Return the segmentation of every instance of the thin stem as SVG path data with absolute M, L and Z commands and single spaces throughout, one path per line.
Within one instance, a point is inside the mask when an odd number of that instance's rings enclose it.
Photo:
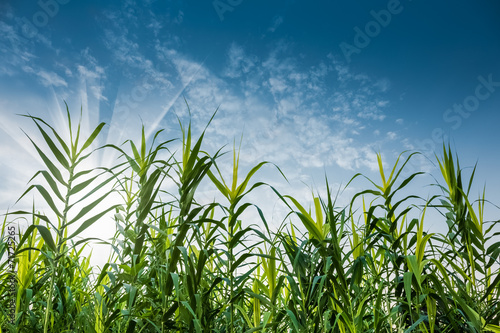
M 58 231 L 57 248 L 53 261 L 51 259 L 51 268 L 52 272 L 51 277 L 51 281 L 45 316 L 44 329 L 44 333 L 48 332 L 49 313 L 50 313 L 52 306 L 52 300 L 55 281 L 55 277 L 56 273 L 58 259 L 61 252 L 63 242 L 64 230 L 66 227 L 67 218 L 67 214 L 69 209 L 69 204 L 70 194 L 74 173 L 74 165 L 71 165 L 69 171 L 69 180 L 66 189 L 67 190 L 65 198 L 63 214 L 62 225 L 65 227 Z

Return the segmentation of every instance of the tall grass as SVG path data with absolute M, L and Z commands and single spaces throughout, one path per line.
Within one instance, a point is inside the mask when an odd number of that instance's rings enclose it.
M 4 259 L 0 264 L 0 332 L 369 332 L 500 332 L 500 291 L 498 221 L 484 221 L 484 212 L 488 203 L 484 193 L 478 198 L 470 197 L 474 173 L 467 179 L 450 149 L 444 146 L 441 157 L 435 156 L 443 178 L 434 184 L 441 193 L 429 199 L 403 194 L 410 184 L 419 180 L 421 172 L 402 179 L 405 166 L 415 155 L 401 156 L 389 170 L 378 155 L 380 179 L 376 182 L 357 173 L 350 181 L 366 188 L 353 196 L 349 206 L 337 207 L 336 200 L 343 192 L 332 193 L 328 183 L 326 196 L 312 195 L 313 206 L 309 208 L 291 195 L 285 194 L 263 182 L 255 181 L 260 169 L 274 166 L 267 162 L 259 162 L 245 175 L 239 175 L 240 148 L 232 150 L 233 172 L 226 176 L 219 167 L 222 150 L 212 156 L 203 151 L 204 132 L 195 138 L 190 122 L 186 127 L 181 123 L 181 152 L 171 152 L 172 140 L 161 141 L 161 130 L 147 143 L 143 127 L 140 143 L 128 141 L 122 146 L 108 145 L 97 149 L 116 150 L 121 156 L 112 168 L 82 169 L 83 162 L 95 153 L 92 147 L 104 124 L 99 124 L 88 138 L 82 139 L 79 123 L 74 130 L 68 109 L 68 138 L 64 139 L 53 127 L 42 119 L 30 116 L 43 138 L 44 149 L 39 142 L 32 142 L 46 168 L 36 173 L 30 182 L 41 181 L 29 186 L 21 197 L 35 190 L 50 212 L 40 213 L 36 203 L 31 211 L 14 211 L 5 216 L 0 239 L 0 254 L 5 260 L 7 253 L 7 228 L 21 218 L 31 221 L 28 228 L 21 233 L 15 250 L 16 306 L 14 319 L 9 314 L 11 271 Z M 116 223 L 116 235 L 108 243 L 112 250 L 108 262 L 96 273 L 90 265 L 90 257 L 81 255 L 91 239 L 80 239 L 79 235 L 93 224 L 111 220 Z M 259 205 L 248 200 L 250 191 L 257 193 L 269 187 L 288 210 L 279 229 L 271 230 Z M 219 202 L 199 204 L 196 191 L 202 182 L 210 183 L 223 199 Z M 427 233 L 424 222 L 430 210 L 438 212 L 437 222 L 447 226 L 447 233 Z M 121 196 L 122 204 L 103 208 L 99 205 L 113 191 Z M 165 191 L 164 180 L 172 181 L 178 189 L 173 194 Z M 285 177 L 276 165 L 276 175 Z

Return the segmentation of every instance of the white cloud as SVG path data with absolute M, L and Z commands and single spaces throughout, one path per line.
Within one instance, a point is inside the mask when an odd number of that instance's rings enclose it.
M 209 133 L 219 134 L 217 143 L 227 143 L 232 141 L 230 136 L 237 137 L 240 129 L 234 129 L 236 123 L 245 122 L 245 139 L 251 149 L 247 161 L 270 160 L 279 164 L 296 165 L 300 168 L 320 168 L 326 166 L 336 165 L 349 170 L 366 167 L 372 170 L 377 166 L 369 159 L 376 158 L 371 147 L 367 147 L 348 136 L 357 135 L 364 130 L 360 120 L 371 119 L 382 121 L 385 117 L 381 110 L 389 105 L 387 101 L 376 96 L 381 90 L 377 81 L 372 81 L 367 75 L 353 75 L 339 64 L 343 77 L 336 77 L 339 81 L 350 86 L 334 93 L 332 98 L 326 98 L 328 74 L 333 70 L 323 63 L 304 69 L 299 67 L 296 59 L 279 54 L 286 53 L 287 47 L 284 43 L 272 50 L 267 58 L 261 61 L 254 55 L 246 53 L 242 47 L 234 44 L 230 47 L 228 64 L 224 73 L 226 77 L 239 77 L 239 86 L 229 87 L 227 83 L 209 71 L 204 71 L 203 80 L 193 80 L 187 89 L 190 105 L 199 105 L 203 107 L 204 102 L 214 103 L 215 99 L 210 95 L 222 96 L 221 111 L 209 129 Z M 251 58 L 252 71 L 244 72 L 241 68 L 241 62 Z M 343 131 L 335 129 L 340 123 Z M 239 95 L 239 89 L 245 89 L 243 94 Z M 265 95 L 269 93 L 273 96 L 271 100 Z M 329 108 L 335 112 L 331 114 L 327 112 Z M 255 109 L 260 110 L 256 115 Z
M 106 78 L 106 74 L 104 68 L 98 65 L 98 61 L 95 57 L 91 55 L 89 48 L 87 48 L 81 52 L 82 60 L 83 58 L 84 65 L 80 64 L 76 65 L 78 73 L 80 74 L 80 78 L 82 81 L 88 88 L 92 94 L 98 101 L 102 100 L 107 101 L 107 97 L 103 95 L 104 87 L 104 82 Z
M 30 63 L 35 57 L 27 40 L 22 38 L 18 33 L 14 26 L 0 20 L 0 75 L 12 76 L 18 72 L 20 68 Z
M 20 31 L 20 25 L 11 25 L 6 22 L 0 21 L 0 76 L 14 76 L 23 73 L 34 75 L 38 81 L 45 87 L 55 88 L 60 87 L 68 87 L 68 82 L 61 75 L 49 67 L 53 66 L 59 69 L 64 65 L 58 62 L 41 65 L 39 59 L 35 54 L 34 49 L 36 48 L 40 49 L 57 54 L 59 51 L 53 48 L 50 40 L 39 32 L 35 39 L 28 39 L 23 37 Z M 63 73 L 71 75 L 71 71 L 66 66 Z M 16 17 L 10 15 L 10 21 L 17 21 Z
M 58 87 L 62 86 L 66 87 L 68 86 L 67 82 L 56 73 L 54 72 L 49 72 L 45 70 L 41 69 L 35 69 L 29 66 L 23 66 L 22 68 L 24 72 L 34 74 L 38 77 L 39 81 L 43 86 L 48 87 Z
M 152 14 L 150 23 L 147 26 L 147 28 L 151 29 L 156 37 L 157 37 L 160 31 L 163 27 L 163 24 L 157 19 L 156 19 Z
M 280 25 L 284 22 L 284 18 L 281 16 L 276 16 L 273 20 L 272 24 L 268 29 L 269 32 L 274 33 Z
M 42 84 L 47 87 L 53 86 L 56 87 L 62 86 L 67 87 L 68 85 L 66 81 L 57 74 L 53 72 L 47 72 L 43 70 L 41 70 L 36 73 L 40 78 Z
M 268 82 L 270 89 L 273 94 L 284 93 L 287 88 L 287 85 L 284 78 L 274 77 L 270 77 L 268 81 Z
M 374 79 L 365 74 L 353 73 L 350 68 L 330 57 L 306 66 L 287 42 L 276 43 L 269 51 L 253 52 L 235 43 L 228 45 L 226 67 L 216 73 L 198 58 L 183 53 L 176 46 L 178 35 L 161 42 L 156 38 L 146 49 L 143 41 L 135 35 L 134 27 L 139 25 L 136 10 L 127 1 L 122 12 L 106 13 L 109 23 L 103 31 L 103 41 L 112 58 L 113 66 L 123 70 L 124 80 L 118 88 L 116 99 L 110 102 L 113 113 L 106 143 L 120 144 L 126 139 L 136 140 L 140 132 L 141 122 L 145 125 L 148 137 L 160 128 L 169 127 L 169 137 L 179 132 L 171 129 L 177 126 L 174 113 L 184 121 L 189 117 L 182 97 L 188 101 L 191 111 L 194 136 L 199 135 L 217 107 L 221 108 L 206 133 L 204 150 L 212 152 L 227 144 L 225 151 L 230 151 L 232 142 L 244 133 L 241 167 L 245 169 L 263 160 L 274 162 L 281 167 L 287 176 L 308 181 L 311 177 L 309 172 L 322 173 L 326 167 L 360 171 L 377 169 L 375 150 L 376 145 L 391 136 L 377 138 L 379 142 L 363 143 L 359 138 L 367 131 L 373 132 L 373 128 L 366 129 L 367 121 L 384 121 L 389 103 L 383 94 L 390 89 L 389 81 Z M 56 69 L 41 68 L 35 63 L 29 63 L 35 57 L 24 48 L 9 64 L 9 71 L 17 64 L 26 71 L 37 76 L 46 86 L 63 87 L 66 95 L 72 93 L 70 77 L 81 83 L 75 98 L 82 100 L 87 130 L 98 120 L 101 101 L 107 101 L 104 91 L 109 68 L 101 65 L 89 49 L 83 50 L 73 65 L 55 63 Z M 154 17 L 145 23 L 155 36 L 164 28 L 164 21 Z M 0 28 L 17 43 L 15 36 L 0 21 Z M 276 17 L 271 30 L 276 30 L 283 22 L 283 17 Z M 101 158 L 107 163 L 117 157 L 109 154 Z M 182 11 L 179 17 L 178 23 L 182 22 Z M 172 147 L 180 147 L 177 141 Z
M 225 76 L 232 78 L 236 78 L 241 77 L 241 75 L 245 74 L 252 70 L 255 66 L 257 61 L 257 57 L 249 55 L 246 55 L 243 48 L 235 43 L 232 43 L 228 51 L 228 64 L 225 70 Z

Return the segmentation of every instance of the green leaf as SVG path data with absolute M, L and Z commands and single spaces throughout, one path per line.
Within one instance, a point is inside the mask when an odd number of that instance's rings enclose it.
M 72 239 L 79 234 L 85 230 L 102 217 L 109 212 L 115 209 L 121 205 L 113 205 L 113 206 L 98 214 L 90 218 L 83 222 L 80 226 L 72 235 L 68 237 L 68 239 Z
M 105 125 L 104 121 L 97 126 L 81 148 L 79 153 L 77 154 L 79 155 L 88 147 L 89 147 L 98 135 L 104 126 Z
M 69 222 L 66 224 L 69 225 L 74 223 L 91 211 L 109 195 L 109 191 L 108 193 L 106 193 L 89 204 L 81 209 L 79 213 Z
M 50 160 L 39 148 L 27 134 L 25 133 L 34 146 L 40 156 L 45 164 L 56 180 L 60 182 L 62 185 L 67 186 L 67 184 L 63 179 L 62 175 L 58 169 Z
M 427 316 L 421 315 L 417 321 L 406 330 L 405 331 L 404 333 L 409 333 L 415 330 L 423 321 L 427 320 Z
M 234 197 L 238 197 L 239 195 L 243 193 L 249 182 L 252 176 L 264 165 L 268 163 L 269 162 L 263 161 L 265 162 L 260 162 L 257 166 L 253 167 L 247 175 L 244 180 L 237 188 L 236 193 L 234 193 Z
M 66 170 L 69 170 L 69 164 L 67 160 L 66 160 L 64 156 L 56 146 L 50 137 L 43 129 L 38 123 L 36 120 L 35 123 L 43 136 L 45 141 L 54 155 L 61 164 Z
M 38 191 L 42 196 L 55 214 L 61 218 L 64 216 L 60 213 L 47 190 L 42 186 L 40 185 L 31 185 L 21 196 L 16 202 L 20 201 L 24 196 L 34 188 L 36 188 Z
M 19 242 L 19 248 L 34 230 L 37 229 L 37 230 L 40 234 L 47 245 L 51 250 L 55 252 L 56 250 L 56 245 L 48 228 L 38 225 L 30 225 L 25 231 L 23 236 Z
M 412 305 L 411 298 L 412 286 L 411 288 L 413 272 L 405 272 L 403 276 L 404 286 L 406 296 L 407 300 L 408 307 L 411 307 Z
M 57 184 L 52 177 L 47 171 L 43 170 L 42 170 L 40 171 L 39 171 L 31 178 L 29 182 L 31 182 L 38 174 L 42 174 L 42 175 L 46 180 L 52 190 L 57 197 L 62 201 L 64 201 L 64 199 L 58 188 Z

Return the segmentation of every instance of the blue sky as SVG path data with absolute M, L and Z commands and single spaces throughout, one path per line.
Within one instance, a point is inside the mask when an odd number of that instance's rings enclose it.
M 345 184 L 357 171 L 376 178 L 376 153 L 380 151 L 389 166 L 403 150 L 419 150 L 432 159 L 434 151 L 439 151 L 444 137 L 460 155 L 462 166 L 472 166 L 478 160 L 477 191 L 487 184 L 487 195 L 496 205 L 500 204 L 500 182 L 497 174 L 500 113 L 500 4 L 495 1 L 456 1 L 452 3 L 423 1 L 274 1 L 223 0 L 213 1 L 85 1 L 72 0 L 4 1 L 0 4 L 0 150 L 1 207 L 11 207 L 41 163 L 20 128 L 37 137 L 33 125 L 15 115 L 30 112 L 62 127 L 64 99 L 76 116 L 82 106 L 87 131 L 101 120 L 107 123 L 100 143 L 118 143 L 139 137 L 141 121 L 149 134 L 165 127 L 165 138 L 179 137 L 177 118 L 189 119 L 184 97 L 190 105 L 194 128 L 200 133 L 218 106 L 219 111 L 207 132 L 207 150 L 213 151 L 240 138 L 243 132 L 242 167 L 247 169 L 263 160 L 272 161 L 281 167 L 291 181 L 286 185 L 271 168 L 262 172 L 264 179 L 305 200 L 311 195 L 306 184 L 324 193 L 324 174 L 334 185 Z M 435 166 L 423 157 L 411 164 L 412 171 L 423 170 L 438 176 Z M 95 163 L 111 163 L 116 156 L 103 153 Z M 427 188 L 421 189 L 432 177 L 414 185 L 425 197 Z M 361 182 L 353 185 L 352 192 L 366 185 Z

